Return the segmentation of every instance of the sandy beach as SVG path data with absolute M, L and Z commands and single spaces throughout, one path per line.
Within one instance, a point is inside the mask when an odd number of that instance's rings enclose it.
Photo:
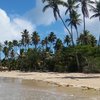
M 90 74 L 74 73 L 52 73 L 54 72 L 50 73 L 46 73 L 32 72 L 25 73 L 17 71 L 13 71 L 9 72 L 8 71 L 4 72 L 0 72 L 0 77 L 16 78 L 26 79 L 30 80 L 34 80 L 47 82 L 58 85 L 59 86 L 63 86 L 70 87 L 70 86 L 74 87 L 78 87 L 86 89 L 91 89 L 100 90 L 100 74 Z

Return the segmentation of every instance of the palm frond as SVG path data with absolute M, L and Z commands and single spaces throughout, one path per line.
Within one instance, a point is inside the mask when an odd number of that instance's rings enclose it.
M 57 12 L 54 8 L 53 10 L 53 13 L 56 20 L 57 20 Z
M 100 16 L 100 14 L 95 14 L 91 16 L 90 19 L 94 17 L 96 17 Z
M 71 19 L 66 19 L 65 22 L 69 22 L 70 20 Z
M 44 12 L 49 8 L 51 7 L 49 4 L 47 5 L 43 8 L 43 12 Z
M 65 12 L 65 15 L 68 13 L 69 9 L 68 8 Z

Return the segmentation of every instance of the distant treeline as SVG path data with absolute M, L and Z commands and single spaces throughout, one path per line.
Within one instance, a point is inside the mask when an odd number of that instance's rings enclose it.
M 0 60 L 1 62 L 0 61 L 1 66 L 5 66 L 8 67 L 9 71 L 11 70 L 30 71 L 40 71 L 64 72 L 100 72 L 100 47 L 98 44 L 97 46 L 97 41 L 95 37 L 87 31 L 85 31 L 85 33 L 80 35 L 80 36 L 77 40 L 76 44 L 73 46 L 71 42 L 71 38 L 67 35 L 66 36 L 63 42 L 60 38 L 59 38 L 52 32 L 42 40 L 41 40 L 39 35 L 36 31 L 32 33 L 31 37 L 26 29 L 22 32 L 21 31 L 22 37 L 23 38 L 19 41 L 15 40 L 11 41 L 5 41 L 2 46 L 2 43 L 0 46 L 0 53 L 2 53 L 5 55 L 4 59 Z

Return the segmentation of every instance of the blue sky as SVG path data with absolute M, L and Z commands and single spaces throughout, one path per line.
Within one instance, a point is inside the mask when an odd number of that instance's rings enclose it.
M 47 10 L 44 14 L 42 11 L 44 5 L 42 4 L 41 0 L 0 0 L 0 42 L 4 41 L 4 40 L 21 39 L 21 33 L 24 29 L 28 29 L 30 33 L 30 34 L 34 31 L 36 30 L 42 38 L 48 35 L 51 31 L 55 32 L 55 34 L 63 39 L 66 34 L 66 31 L 60 20 L 58 18 L 58 21 L 56 22 L 53 16 L 52 10 L 51 9 Z M 91 20 L 87 19 L 86 22 L 87 26 L 86 26 L 88 30 L 89 30 L 98 38 L 100 31 L 100 23 L 98 19 L 95 19 Z M 64 14 L 65 8 L 61 7 L 59 7 L 61 11 L 61 15 L 64 19 Z M 79 32 L 82 32 L 82 26 L 83 28 L 82 24 L 79 28 Z M 81 13 L 80 10 L 79 13 Z
M 16 15 L 16 13 L 22 15 L 23 14 L 34 7 L 35 7 L 36 3 L 35 0 L 0 0 L 0 8 L 4 10 L 9 14 L 11 14 L 15 13 Z

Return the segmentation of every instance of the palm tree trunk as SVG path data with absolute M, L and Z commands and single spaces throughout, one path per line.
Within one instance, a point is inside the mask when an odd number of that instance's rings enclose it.
M 72 34 L 67 27 L 60 14 L 59 13 L 58 11 L 58 15 L 66 29 L 67 29 L 68 32 L 71 37 L 72 41 L 72 45 L 74 46 L 74 43 Z
M 2 65 L 1 62 L 1 50 L 0 53 L 0 67 Z
M 79 36 L 78 32 L 78 29 L 76 29 L 77 36 L 77 40 Z
M 35 45 L 35 49 L 37 49 L 37 45 Z
M 83 30 L 84 28 L 83 33 L 85 33 L 85 29 L 86 31 L 85 26 L 85 15 L 83 15 L 83 18 L 84 26 Z
M 77 52 L 75 53 L 77 66 L 78 67 L 78 71 L 80 71 L 80 66 L 78 57 Z
M 71 35 L 72 45 L 74 46 L 73 34 L 72 27 L 72 23 L 71 26 Z
M 100 44 L 100 36 L 99 34 L 98 46 L 99 48 Z
M 60 12 L 57 12 L 59 17 L 61 20 L 64 26 L 67 30 L 70 35 L 71 35 L 71 33 L 67 27 L 60 14 L 58 13 Z
M 46 42 L 46 50 L 47 52 L 48 45 Z

